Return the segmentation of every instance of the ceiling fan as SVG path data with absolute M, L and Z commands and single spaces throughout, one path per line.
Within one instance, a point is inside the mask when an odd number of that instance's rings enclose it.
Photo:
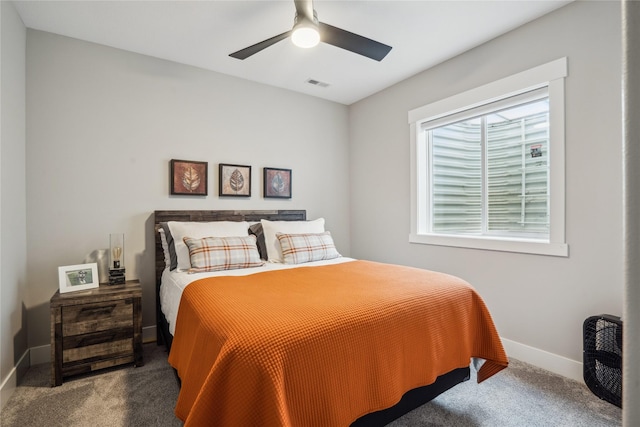
M 291 36 L 293 43 L 300 47 L 313 47 L 321 41 L 375 60 L 380 62 L 393 47 L 356 34 L 318 21 L 316 12 L 313 7 L 313 0 L 294 0 L 296 11 L 293 28 L 290 30 L 230 54 L 231 57 L 243 60 L 284 39 Z

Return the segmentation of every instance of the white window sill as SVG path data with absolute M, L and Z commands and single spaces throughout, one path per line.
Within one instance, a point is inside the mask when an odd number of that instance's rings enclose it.
M 413 243 L 433 245 L 488 250 L 521 253 L 544 255 L 563 257 L 568 257 L 568 245 L 565 243 L 555 243 L 532 240 L 507 238 L 485 237 L 420 234 L 410 234 L 408 242 Z

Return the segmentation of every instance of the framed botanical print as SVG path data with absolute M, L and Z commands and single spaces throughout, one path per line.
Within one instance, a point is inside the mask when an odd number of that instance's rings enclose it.
M 263 186 L 263 194 L 265 198 L 292 198 L 292 173 L 291 169 L 268 168 L 264 167 Z
M 190 195 L 205 196 L 209 193 L 207 187 L 208 177 L 207 173 L 208 167 L 207 162 L 171 159 L 170 164 L 170 174 L 171 178 L 170 187 L 170 195 Z
M 251 197 L 251 166 L 228 164 L 219 164 L 219 196 L 247 197 Z

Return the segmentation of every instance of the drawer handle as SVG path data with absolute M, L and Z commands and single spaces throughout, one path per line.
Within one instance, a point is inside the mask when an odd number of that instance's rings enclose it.
M 78 343 L 77 347 L 82 347 L 97 344 L 108 342 L 112 342 L 117 336 L 117 333 L 113 332 L 115 333 L 101 335 L 99 338 L 91 337 L 83 337 Z
M 84 316 L 87 315 L 110 315 L 116 307 L 116 303 L 112 305 L 97 308 L 93 307 L 83 307 L 81 310 L 80 314 Z

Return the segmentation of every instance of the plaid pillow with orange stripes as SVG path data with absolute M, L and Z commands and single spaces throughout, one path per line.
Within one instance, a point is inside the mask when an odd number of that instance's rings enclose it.
M 252 235 L 240 237 L 214 237 L 196 238 L 184 237 L 183 240 L 188 248 L 190 257 L 191 267 L 188 271 L 189 273 L 206 272 L 255 267 L 261 266 L 265 263 L 260 259 L 256 244 L 256 237 Z
M 327 231 L 323 233 L 291 234 L 275 233 L 278 239 L 282 249 L 283 260 L 285 264 L 297 264 L 315 261 L 326 260 L 336 258 L 341 256 L 338 252 L 335 246 L 332 238 L 330 232 Z

